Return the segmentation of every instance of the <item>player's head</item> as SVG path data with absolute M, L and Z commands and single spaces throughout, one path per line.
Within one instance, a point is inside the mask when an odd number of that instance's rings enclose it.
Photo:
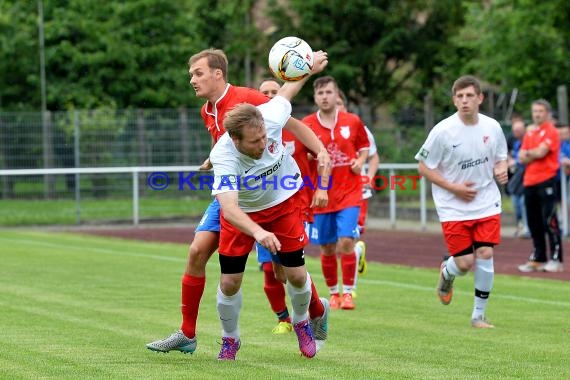
M 453 97 L 459 91 L 465 89 L 469 87 L 473 87 L 474 91 L 475 91 L 476 95 L 482 95 L 482 90 L 481 85 L 479 81 L 476 77 L 470 75 L 466 75 L 457 79 L 454 83 L 452 87 L 452 91 Z
M 517 119 L 512 122 L 511 129 L 513 137 L 517 139 L 518 140 L 522 139 L 526 131 L 526 128 L 525 123 L 523 119 Z
M 223 87 L 224 89 L 227 82 L 228 59 L 222 50 L 210 48 L 202 51 L 190 57 L 188 62 L 190 79 L 190 85 L 195 89 L 197 97 L 206 98 L 210 98 Z
M 338 94 L 337 100 L 336 101 L 337 109 L 342 112 L 347 112 L 347 106 L 346 108 L 347 102 L 347 98 L 343 91 L 339 89 Z
M 570 126 L 566 125 L 561 125 L 558 129 L 560 136 L 561 141 L 566 141 L 570 140 Z
M 277 80 L 270 78 L 266 79 L 265 79 L 260 83 L 259 87 L 259 91 L 270 98 L 272 98 L 276 96 L 281 86 Z
M 317 106 L 321 112 L 327 113 L 332 112 L 336 110 L 336 104 L 339 90 L 337 84 L 335 80 L 332 76 L 325 76 L 317 78 L 313 83 L 314 95 L 314 100 Z
M 534 123 L 538 126 L 551 118 L 551 111 L 552 109 L 550 103 L 544 99 L 539 99 L 532 102 L 531 108 L 532 118 Z
M 459 78 L 455 81 L 452 87 L 452 99 L 461 117 L 474 117 L 478 112 L 480 104 L 483 102 L 483 96 L 480 83 L 478 79 L 471 75 L 467 75 Z
M 267 141 L 266 130 L 264 124 L 263 118 L 259 110 L 253 105 L 243 103 L 236 106 L 225 115 L 224 122 L 224 127 L 232 139 L 237 150 L 241 153 L 254 159 L 260 159 L 265 149 Z

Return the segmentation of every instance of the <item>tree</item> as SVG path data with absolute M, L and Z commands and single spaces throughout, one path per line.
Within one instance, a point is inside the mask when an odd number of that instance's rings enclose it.
M 230 82 L 239 85 L 254 86 L 250 73 L 253 71 L 253 67 L 267 59 L 265 49 L 264 38 L 260 38 L 259 31 L 254 27 L 252 11 L 254 0 L 236 0 L 230 1 L 192 0 L 193 25 L 199 44 L 196 48 L 196 52 L 203 49 L 212 48 L 223 49 L 228 58 L 229 64 L 228 78 Z
M 570 28 L 567 22 L 570 6 L 568 2 L 560 0 L 541 2 L 529 0 L 495 0 L 486 4 L 470 3 L 466 17 L 466 26 L 454 42 L 458 46 L 470 52 L 463 63 L 464 71 L 475 73 L 488 82 L 496 85 L 505 92 L 517 87 L 522 95 L 522 103 L 519 109 L 525 112 L 529 109 L 529 101 L 542 97 L 554 101 L 557 86 L 568 82 L 570 78 L 570 62 L 567 55 L 570 45 Z
M 191 52 L 195 51 L 198 41 L 192 29 L 192 15 L 189 9 L 191 2 L 175 2 L 164 0 L 147 0 L 103 2 L 92 0 L 53 0 L 44 2 L 46 72 L 48 109 L 53 111 L 76 108 L 121 107 L 173 107 L 198 103 L 188 85 L 187 60 Z M 3 57 L 0 61 L 0 70 L 8 75 L 0 77 L 2 108 L 7 109 L 39 109 L 39 65 L 37 13 L 36 2 L 26 2 L 7 0 L 0 3 L 0 42 Z
M 355 0 L 351 1 L 335 0 L 324 2 L 317 0 L 290 0 L 286 7 L 279 1 L 274 1 L 270 7 L 273 20 L 279 27 L 278 35 L 283 36 L 289 34 L 301 36 L 315 49 L 323 49 L 329 52 L 330 63 L 327 72 L 335 77 L 343 89 L 348 90 L 349 97 L 358 103 L 369 101 L 373 106 L 392 101 L 400 91 L 408 89 L 412 80 L 420 80 L 424 86 L 431 86 L 438 78 L 436 67 L 446 60 L 444 53 L 448 51 L 447 45 L 449 37 L 462 26 L 462 2 L 447 0 L 440 1 L 420 0 L 394 1 Z M 425 92 L 425 87 L 415 89 Z
M 188 51 L 192 49 L 192 41 L 188 27 L 192 23 L 182 4 L 165 0 L 151 0 L 104 2 L 93 0 L 75 0 L 73 1 L 52 1 L 46 12 L 46 45 L 49 53 L 47 60 L 49 91 L 49 104 L 55 109 L 66 109 L 72 107 L 90 108 L 99 106 L 132 107 L 175 107 L 192 102 L 188 86 L 186 61 L 188 57 Z
M 36 109 L 40 109 L 39 64 L 37 9 L 35 2 L 9 1 L 0 1 L 0 73 L 0 109 L 7 110 L 30 109 L 30 105 L 35 105 Z

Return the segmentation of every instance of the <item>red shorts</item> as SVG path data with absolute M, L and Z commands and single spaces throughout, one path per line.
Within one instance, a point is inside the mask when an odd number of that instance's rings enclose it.
M 360 205 L 360 210 L 358 220 L 358 224 L 361 236 L 365 231 L 365 227 L 368 209 L 368 205 L 369 201 L 368 199 L 362 199 Z
M 304 248 L 308 241 L 303 222 L 302 209 L 296 195 L 295 195 L 285 201 L 268 209 L 247 214 L 250 218 L 264 229 L 275 234 L 281 245 L 281 252 L 293 252 Z M 218 252 L 223 255 L 234 257 L 247 255 L 252 249 L 255 242 L 254 238 L 242 232 L 228 222 L 223 216 L 223 211 L 220 218 L 221 226 L 219 247 Z
M 500 243 L 500 214 L 474 220 L 441 222 L 445 242 L 447 246 L 449 254 L 453 256 L 470 248 L 476 243 L 490 243 L 495 245 Z

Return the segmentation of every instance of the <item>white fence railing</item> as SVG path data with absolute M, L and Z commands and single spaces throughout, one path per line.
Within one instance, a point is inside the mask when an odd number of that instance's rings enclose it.
M 132 221 L 134 226 L 138 225 L 140 221 L 139 204 L 139 197 L 140 193 L 139 184 L 139 178 L 141 173 L 145 173 L 162 172 L 166 173 L 181 172 L 198 172 L 199 166 L 161 166 L 139 167 L 104 167 L 80 168 L 27 169 L 0 170 L 0 177 L 5 176 L 33 176 L 56 175 L 75 175 L 76 183 L 79 183 L 79 176 L 83 174 L 109 174 L 130 173 L 132 177 Z M 427 223 L 426 186 L 426 182 L 424 178 L 420 178 L 419 183 L 420 218 L 419 223 L 424 230 Z M 412 170 L 417 169 L 417 164 L 413 163 L 382 163 L 380 171 L 389 171 L 388 178 L 389 180 L 393 178 L 398 170 Z M 389 219 L 392 227 L 396 227 L 397 215 L 397 191 L 389 191 Z M 75 186 L 75 200 L 79 209 L 80 199 L 79 186 Z
M 195 165 L 191 166 L 161 166 L 139 167 L 106 167 L 82 168 L 26 169 L 0 170 L 0 177 L 5 176 L 32 176 L 55 175 L 67 175 L 71 174 L 75 175 L 77 184 L 79 181 L 79 176 L 83 174 L 107 174 L 130 173 L 132 177 L 132 221 L 135 226 L 139 224 L 140 220 L 140 215 L 139 211 L 140 207 L 139 200 L 140 191 L 139 184 L 139 178 L 141 173 L 163 172 L 165 173 L 182 172 L 186 173 L 199 171 L 199 167 Z M 562 172 L 561 191 L 561 198 L 560 217 L 563 234 L 566 236 L 568 232 L 568 215 L 567 178 Z M 419 193 L 420 215 L 419 222 L 422 229 L 425 229 L 427 225 L 426 181 L 423 177 L 419 179 Z M 388 171 L 388 179 L 394 178 L 398 170 L 412 170 L 417 169 L 417 163 L 382 163 L 379 171 Z M 397 190 L 389 191 L 389 217 L 390 225 L 395 229 L 397 220 Z M 78 208 L 80 201 L 79 186 L 75 186 L 75 198 Z

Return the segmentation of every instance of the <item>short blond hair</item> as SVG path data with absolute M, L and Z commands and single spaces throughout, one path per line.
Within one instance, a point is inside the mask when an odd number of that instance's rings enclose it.
M 202 51 L 193 55 L 189 58 L 188 65 L 189 67 L 197 61 L 203 58 L 207 58 L 208 66 L 211 69 L 219 69 L 222 71 L 224 79 L 227 83 L 228 60 L 223 50 L 219 49 L 209 48 Z
M 264 126 L 264 123 L 262 115 L 258 108 L 248 103 L 241 103 L 232 108 L 229 112 L 227 112 L 223 122 L 224 127 L 230 137 L 241 140 L 243 136 L 243 131 L 245 127 L 260 128 Z

